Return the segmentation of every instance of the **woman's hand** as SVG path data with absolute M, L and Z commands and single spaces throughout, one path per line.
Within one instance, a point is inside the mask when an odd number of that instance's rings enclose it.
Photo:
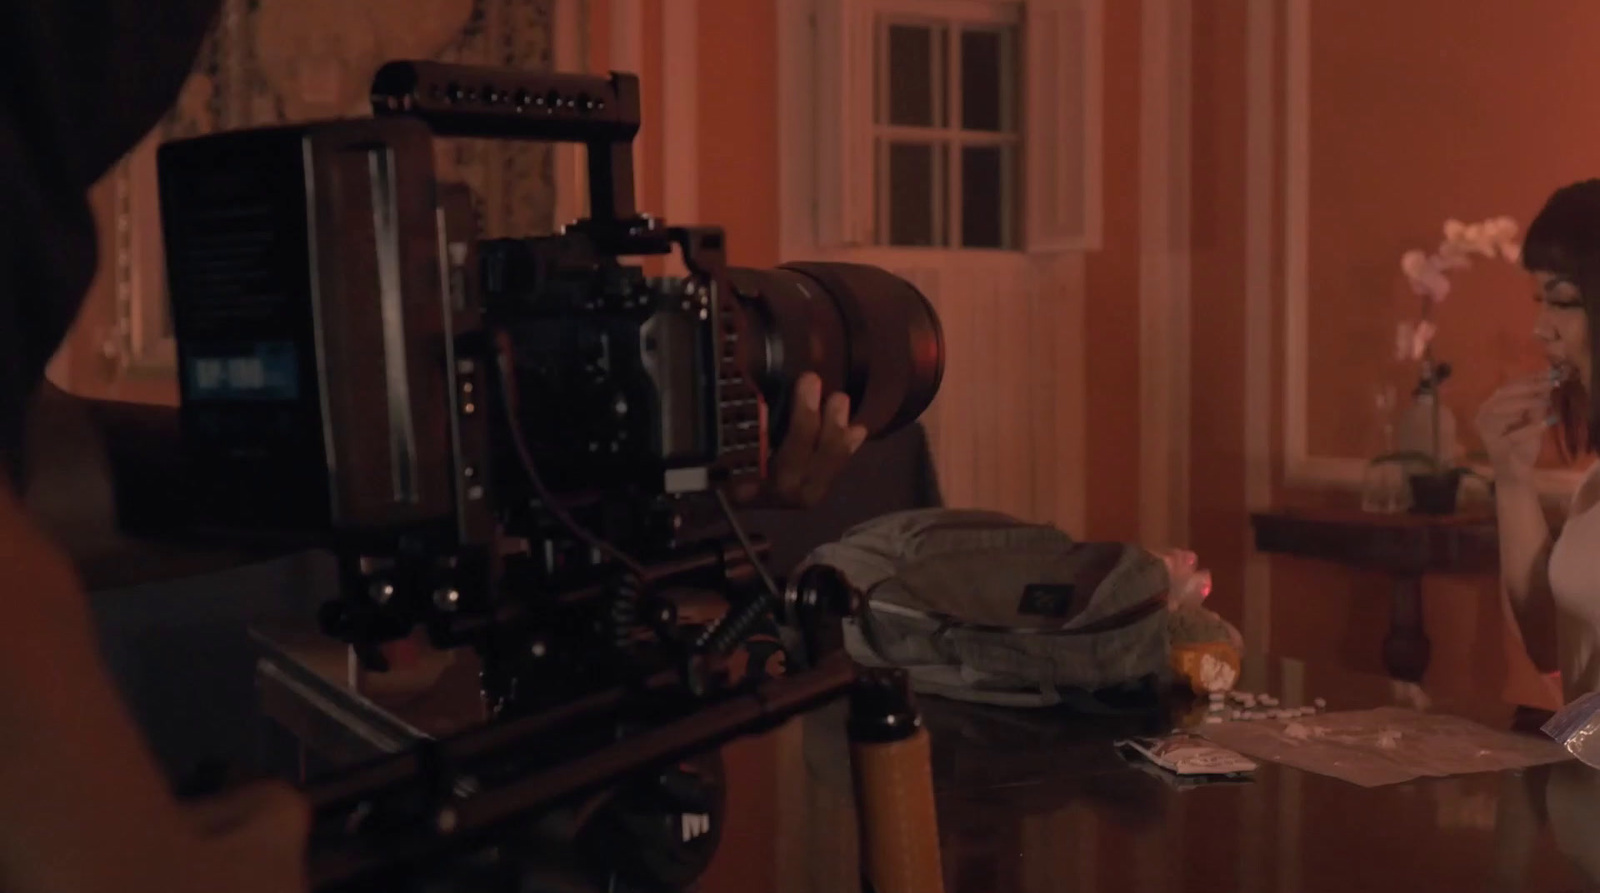
M 813 373 L 805 373 L 797 382 L 788 427 L 782 443 L 772 459 L 767 482 L 762 485 L 748 485 L 735 494 L 737 501 L 748 504 L 765 498 L 778 506 L 806 508 L 814 507 L 826 497 L 834 481 L 867 437 L 866 428 L 850 425 L 850 401 L 846 394 L 839 392 L 830 395 L 825 404 L 822 398 L 822 380 Z
M 1554 386 L 1548 373 L 1507 383 L 1495 392 L 1481 407 L 1476 419 L 1476 426 L 1491 460 L 1497 481 L 1513 485 L 1527 483 L 1540 454 L 1552 410 L 1551 398 Z

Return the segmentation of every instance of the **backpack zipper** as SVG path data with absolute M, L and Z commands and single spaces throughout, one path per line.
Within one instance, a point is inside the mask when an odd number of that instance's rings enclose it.
M 892 614 L 936 621 L 948 627 L 994 633 L 1051 636 L 1068 636 L 1091 635 L 1112 631 L 1133 625 L 1165 607 L 1167 602 L 1167 594 L 1163 593 L 1086 625 L 1069 629 L 1058 628 L 1005 626 L 964 621 L 946 614 L 924 611 L 899 605 L 871 603 L 870 590 L 863 602 L 866 611 Z

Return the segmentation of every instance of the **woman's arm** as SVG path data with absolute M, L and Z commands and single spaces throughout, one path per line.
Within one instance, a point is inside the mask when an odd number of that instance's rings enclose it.
M 1553 543 L 1548 522 L 1536 490 L 1530 483 L 1503 482 L 1496 485 L 1496 501 L 1502 581 L 1529 656 L 1542 672 L 1558 670 L 1555 606 L 1548 579 L 1548 563 Z
M 29 409 L 24 457 L 25 504 L 38 525 L 67 552 L 86 588 L 92 590 L 128 586 L 214 572 L 275 557 L 283 551 L 224 548 L 196 543 L 186 526 L 177 412 L 173 407 L 82 399 L 46 383 Z

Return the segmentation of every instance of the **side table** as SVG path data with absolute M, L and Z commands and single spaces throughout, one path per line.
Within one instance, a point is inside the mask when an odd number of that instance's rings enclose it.
M 1429 573 L 1472 574 L 1498 572 L 1497 526 L 1493 515 L 1485 512 L 1446 516 L 1407 514 L 1384 515 L 1343 508 L 1287 508 L 1251 514 L 1257 551 L 1313 559 L 1387 573 L 1393 580 L 1390 628 L 1382 644 L 1385 668 L 1396 679 L 1420 682 L 1429 664 L 1431 646 L 1423 627 L 1422 580 Z

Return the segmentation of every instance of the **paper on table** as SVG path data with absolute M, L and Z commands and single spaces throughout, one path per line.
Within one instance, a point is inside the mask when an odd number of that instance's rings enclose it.
M 1571 756 L 1552 740 L 1497 731 L 1463 718 L 1391 707 L 1370 710 L 1325 714 L 1289 720 L 1261 720 L 1207 725 L 1198 730 L 1201 735 L 1221 745 L 1253 757 L 1371 787 L 1404 782 L 1420 777 L 1439 777 L 1514 769 L 1564 761 Z

